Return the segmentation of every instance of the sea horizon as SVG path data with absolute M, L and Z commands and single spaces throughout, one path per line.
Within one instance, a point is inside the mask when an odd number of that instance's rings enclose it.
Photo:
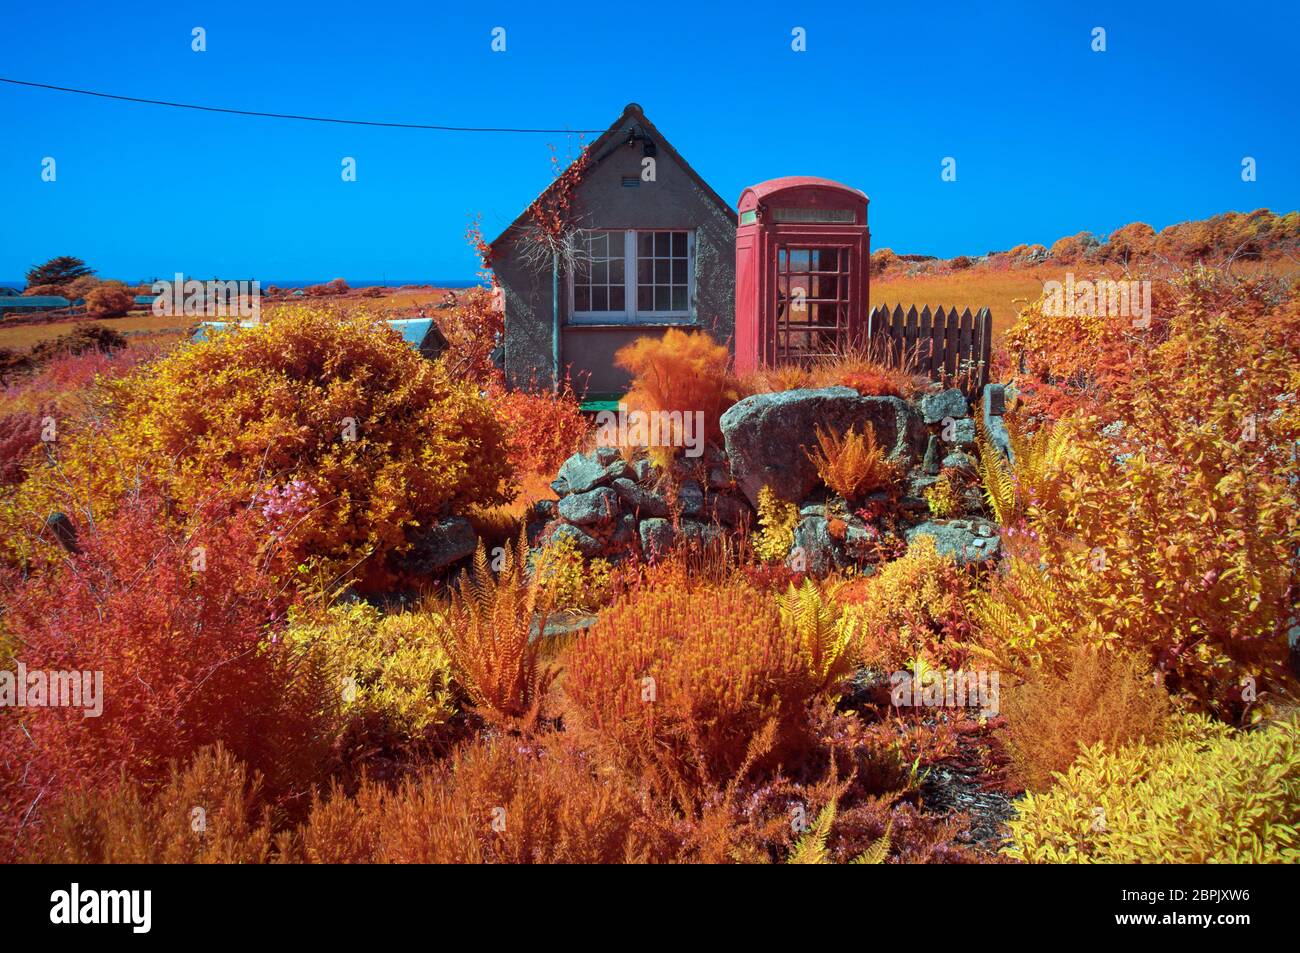
M 359 279 L 354 280 L 345 278 L 350 288 L 375 287 L 432 286 L 430 287 L 460 289 L 487 285 L 485 281 L 474 279 Z M 263 290 L 272 286 L 295 289 L 318 284 L 325 284 L 333 278 L 324 279 L 276 279 L 266 280 L 258 279 Z M 28 285 L 25 279 L 0 280 L 0 287 L 23 289 Z M 157 280 L 170 280 L 161 276 L 151 279 L 120 280 L 129 286 L 133 286 Z M 213 278 L 201 278 L 197 280 L 254 280 L 231 277 L 227 279 Z M 190 274 L 187 278 L 197 277 Z

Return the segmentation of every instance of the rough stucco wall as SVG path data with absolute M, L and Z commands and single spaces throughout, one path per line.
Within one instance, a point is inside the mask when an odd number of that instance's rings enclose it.
M 641 178 L 642 144 L 616 146 L 612 154 L 589 171 L 575 195 L 576 223 L 583 228 L 610 229 L 647 228 L 695 230 L 695 290 L 692 326 L 703 328 L 734 351 L 735 221 L 661 146 L 656 157 L 656 181 L 625 189 L 623 176 Z M 539 272 L 530 272 L 518 259 L 508 238 L 495 248 L 494 267 L 505 296 L 506 371 L 514 386 L 551 384 L 552 283 L 549 266 Z M 587 385 L 592 392 L 619 390 L 626 385 L 627 375 L 612 364 L 612 353 L 640 333 L 662 334 L 662 325 L 612 329 L 569 326 L 562 321 L 561 361 L 577 379 L 589 374 Z M 568 286 L 562 275 L 559 292 L 562 315 L 567 307 Z M 636 121 L 632 118 L 624 121 L 624 128 Z

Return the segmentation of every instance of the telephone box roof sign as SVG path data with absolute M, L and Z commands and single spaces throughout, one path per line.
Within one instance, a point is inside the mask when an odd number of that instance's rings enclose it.
M 865 226 L 869 198 L 865 193 L 829 179 L 807 176 L 788 176 L 768 180 L 743 190 L 737 206 L 741 225 L 752 224 L 770 215 L 773 220 L 786 222 L 841 223 Z
M 870 237 L 867 222 L 868 196 L 858 190 L 824 178 L 796 176 L 773 179 L 744 189 L 739 200 L 737 238 L 735 367 L 741 373 L 763 366 L 812 361 L 833 355 L 863 338 L 868 310 Z

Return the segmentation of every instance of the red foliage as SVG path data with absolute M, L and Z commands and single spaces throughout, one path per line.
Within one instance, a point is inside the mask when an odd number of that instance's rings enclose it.
M 590 423 L 580 410 L 580 399 L 566 377 L 557 393 L 536 388 L 507 390 L 498 378 L 489 385 L 488 392 L 496 414 L 506 432 L 507 455 L 516 473 L 554 473 L 568 457 L 578 450 L 591 431 Z
M 219 522 L 205 521 L 185 536 L 170 534 L 158 497 L 147 490 L 110 520 L 81 529 L 80 552 L 46 572 L 7 580 L 5 625 L 17 658 L 30 671 L 102 672 L 102 716 L 86 718 L 78 707 L 15 707 L 0 717 L 0 802 L 12 836 L 24 817 L 29 833 L 39 813 L 32 806 L 54 803 L 64 794 L 108 785 L 121 776 L 148 784 L 165 779 L 169 759 L 185 762 L 203 746 L 221 742 L 235 755 L 268 777 L 270 790 L 284 796 L 290 784 L 309 782 L 325 752 L 318 746 L 321 687 L 296 667 L 271 628 L 284 614 L 287 602 L 266 571 L 262 544 L 249 513 Z

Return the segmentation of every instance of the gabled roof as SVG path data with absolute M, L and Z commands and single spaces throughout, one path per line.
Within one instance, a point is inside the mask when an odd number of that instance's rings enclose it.
M 594 164 L 598 164 L 612 153 L 611 145 L 617 145 L 620 136 L 627 136 L 629 127 L 639 127 L 642 132 L 654 141 L 655 145 L 676 162 L 697 185 L 722 209 L 735 221 L 737 213 L 690 165 L 645 115 L 639 104 L 630 102 L 615 122 L 587 148 Z M 488 244 L 495 249 L 516 227 L 520 226 L 532 205 L 558 186 L 558 179 L 541 192 L 534 201 L 527 206 L 506 229 Z
M 58 296 L 28 296 L 24 295 L 16 297 L 6 297 L 3 303 L 6 308 L 65 308 L 73 304 L 66 297 Z

